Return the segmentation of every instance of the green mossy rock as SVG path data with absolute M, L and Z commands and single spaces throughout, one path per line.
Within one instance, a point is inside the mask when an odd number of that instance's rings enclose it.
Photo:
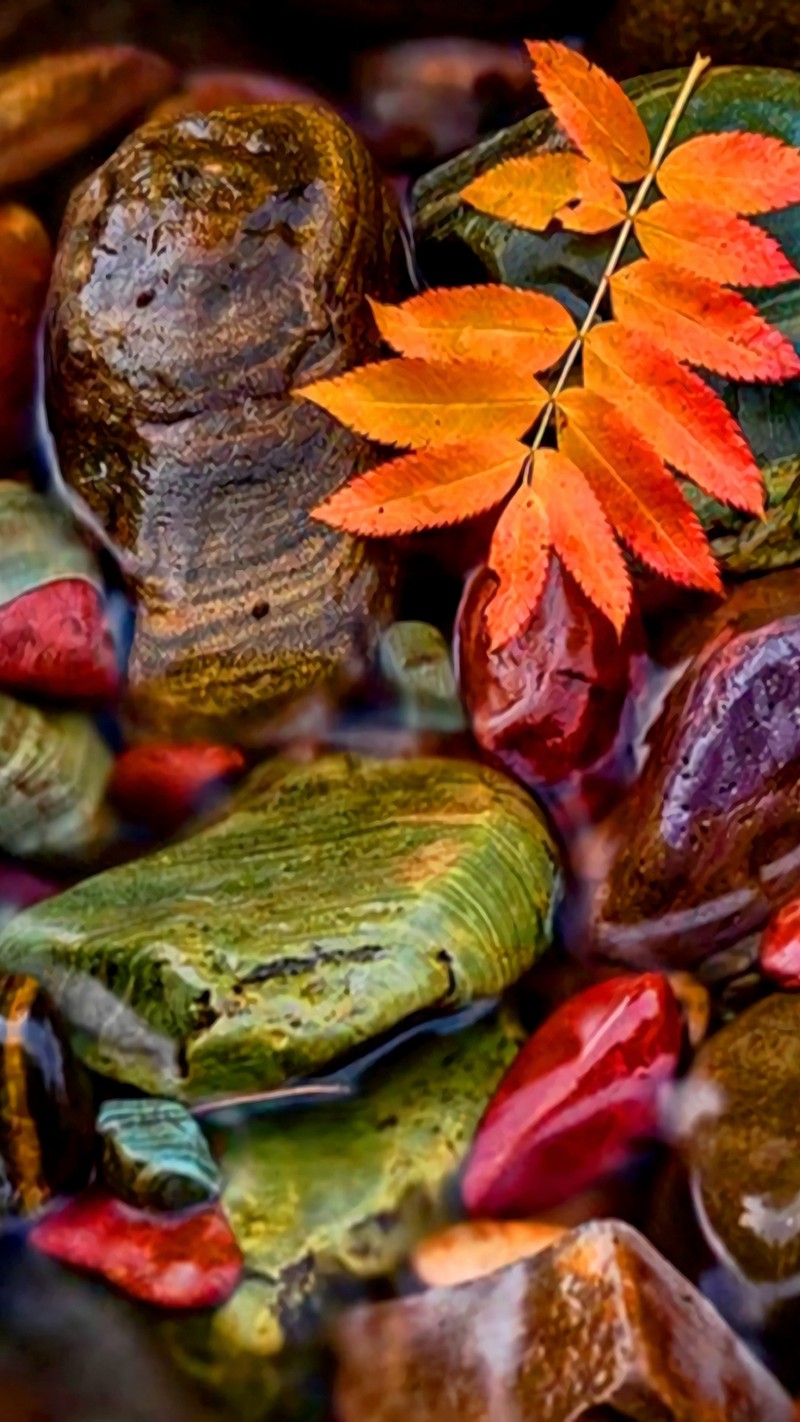
M 232 1299 L 214 1315 L 165 1325 L 166 1335 L 182 1366 L 229 1402 L 244 1421 L 265 1416 L 265 1401 L 277 1394 L 286 1360 L 275 1360 L 283 1345 L 307 1342 L 338 1303 L 351 1300 L 368 1280 L 389 1275 L 402 1264 L 416 1241 L 447 1216 L 446 1186 L 463 1161 L 480 1116 L 520 1043 L 513 1025 L 491 1017 L 453 1034 L 425 1037 L 392 1054 L 369 1071 L 364 1092 L 352 1101 L 316 1109 L 269 1114 L 232 1133 L 221 1161 L 228 1182 L 221 1200 L 244 1253 L 247 1278 Z
M 0 970 L 30 972 L 48 986 L 68 1021 L 80 1027 L 85 999 L 99 985 L 180 1049 L 181 1072 L 171 1072 L 149 1051 L 115 1037 L 115 1016 L 98 1035 L 76 1034 L 76 1047 L 95 1070 L 158 1094 L 192 1098 L 267 1088 L 318 1070 L 417 1013 L 454 1007 L 499 993 L 527 970 L 548 944 L 559 877 L 555 844 L 529 795 L 503 776 L 474 763 L 432 759 L 386 762 L 340 755 L 303 767 L 268 764 L 250 778 L 224 821 L 156 854 L 100 875 L 15 918 L 0 939 Z
M 562 301 L 582 317 L 600 278 L 616 233 L 590 237 L 557 230 L 541 235 L 477 212 L 458 196 L 467 183 L 509 156 L 562 149 L 566 142 L 547 109 L 497 135 L 428 174 L 416 184 L 412 198 L 418 253 L 425 277 L 431 283 L 498 281 L 523 288 L 543 288 Z M 794 485 L 800 466 L 800 381 L 775 385 L 737 385 L 720 381 L 717 385 L 740 422 L 760 464 L 765 466 L 772 510 L 766 527 L 732 515 L 720 549 L 723 565 L 730 572 L 747 573 L 800 560 L 800 540 L 795 535 L 800 495 Z M 759 131 L 800 146 L 800 75 L 781 70 L 736 67 L 711 70 L 700 82 L 676 130 L 676 144 L 700 133 L 737 129 Z M 633 79 L 625 87 L 636 104 L 652 140 L 657 140 L 685 75 L 674 71 Z M 768 291 L 747 293 L 766 317 L 800 349 L 800 281 Z M 800 205 L 756 220 L 778 239 L 795 266 L 800 262 Z M 703 507 L 714 534 L 718 531 L 718 506 Z M 640 254 L 633 240 L 626 253 L 629 261 Z M 789 509 L 782 510 L 791 489 Z

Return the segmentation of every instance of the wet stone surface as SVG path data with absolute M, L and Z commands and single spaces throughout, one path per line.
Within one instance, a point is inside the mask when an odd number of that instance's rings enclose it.
M 578 1228 L 534 1258 L 452 1290 L 436 1289 L 421 1296 L 354 1312 L 339 1326 L 338 1341 L 341 1366 L 336 1398 L 343 1422 L 400 1422 L 412 1415 L 420 1422 L 481 1422 L 489 1414 L 495 1422 L 566 1422 L 607 1406 L 613 1415 L 648 1422 L 791 1422 L 794 1408 L 789 1397 L 700 1295 L 630 1226 L 607 1219 Z
M 80 1049 L 98 1071 L 163 1094 L 196 1096 L 263 1089 L 319 1068 L 420 1012 L 453 1007 L 498 993 L 522 975 L 548 945 L 560 878 L 554 843 L 534 803 L 507 778 L 471 763 L 433 759 L 391 763 L 338 755 L 305 768 L 269 762 L 246 782 L 230 813 L 218 824 L 144 859 L 107 871 L 12 921 L 0 942 L 0 966 L 34 970 L 52 989 L 71 1023 L 81 1025 L 97 984 L 180 1047 L 185 1073 L 178 1078 L 140 1045 L 115 1037 L 115 1016 L 80 1036 Z
M 368 546 L 312 520 L 310 510 L 373 455 L 371 447 L 312 404 L 293 398 L 304 385 L 377 354 L 379 348 L 364 294 L 386 300 L 398 294 L 405 267 L 395 210 L 376 168 L 354 133 L 327 108 L 281 103 L 147 126 L 131 137 L 72 199 L 59 242 L 51 291 L 48 397 L 63 473 L 132 560 L 131 573 L 140 601 L 130 667 L 131 695 L 139 716 L 189 732 L 257 709 L 265 712 L 319 683 L 345 677 L 374 644 L 377 629 L 393 610 L 398 562 L 391 548 Z
M 199 1125 L 178 1102 L 156 1098 L 130 1099 L 104 1102 L 97 1117 L 97 1132 L 102 1144 L 101 1176 L 108 1191 L 125 1203 L 146 1209 L 177 1210 L 213 1201 L 221 1193 L 221 1179 Z

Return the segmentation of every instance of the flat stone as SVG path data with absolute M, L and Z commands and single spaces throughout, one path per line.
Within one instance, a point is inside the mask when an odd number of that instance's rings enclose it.
M 228 1136 L 220 1160 L 226 1183 L 221 1201 L 243 1253 L 246 1278 L 228 1304 L 210 1319 L 165 1327 L 170 1347 L 185 1369 L 249 1417 L 263 1417 L 265 1392 L 271 1385 L 281 1349 L 319 1336 L 320 1325 L 344 1302 L 360 1294 L 370 1280 L 385 1278 L 405 1263 L 415 1244 L 444 1221 L 456 1200 L 454 1177 L 464 1159 L 480 1114 L 518 1047 L 516 1025 L 489 1018 L 447 1035 L 428 1034 L 388 1055 L 368 1070 L 353 1100 L 242 1118 Z
M 441 759 L 384 762 L 341 755 L 304 767 L 269 761 L 246 781 L 223 821 L 156 854 L 98 875 L 14 919 L 0 939 L 0 968 L 31 971 L 42 979 L 76 1029 L 76 1045 L 93 1068 L 158 1094 L 193 1098 L 268 1088 L 323 1067 L 421 1012 L 439 1011 L 500 993 L 526 971 L 548 945 L 560 877 L 554 843 L 534 802 L 510 780 L 477 764 Z M 115 1039 L 115 1013 L 87 1029 L 93 983 L 110 990 L 122 1007 L 179 1045 L 184 1068 L 179 1076 L 135 1043 Z
M 341 1367 L 337 1390 L 337 1415 L 344 1422 L 483 1422 L 571 1422 L 598 1408 L 611 1408 L 614 1416 L 638 1422 L 792 1422 L 793 1401 L 698 1292 L 629 1225 L 605 1219 L 572 1230 L 550 1249 L 501 1271 L 453 1289 L 435 1289 L 417 1297 L 353 1310 L 336 1330 Z
M 220 1195 L 222 1182 L 201 1129 L 192 1116 L 178 1102 L 154 1098 L 105 1101 L 98 1114 L 97 1131 L 102 1143 L 101 1176 L 111 1194 L 127 1203 L 144 1209 L 175 1210 L 213 1201 Z

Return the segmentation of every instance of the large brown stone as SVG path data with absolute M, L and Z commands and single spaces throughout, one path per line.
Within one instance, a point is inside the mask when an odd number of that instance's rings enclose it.
M 64 475 L 133 560 L 132 578 L 141 598 L 131 662 L 132 694 L 146 718 L 171 722 L 182 730 L 281 702 L 339 674 L 372 645 L 378 626 L 392 611 L 396 567 L 391 553 L 330 530 L 310 517 L 310 508 L 374 457 L 373 448 L 313 404 L 291 398 L 299 387 L 377 354 L 378 342 L 364 294 L 387 298 L 396 292 L 403 257 L 396 212 L 369 157 L 351 129 L 328 110 L 310 105 L 274 104 L 147 126 L 131 137 L 72 199 L 56 259 L 50 305 L 49 402 Z
M 611 1415 L 637 1422 L 791 1422 L 792 1400 L 731 1331 L 707 1301 L 631 1227 L 611 1219 L 580 1226 L 539 1255 L 454 1289 L 434 1289 L 424 1295 L 353 1311 L 339 1326 L 337 1337 L 341 1367 L 337 1394 L 341 1422 L 530 1422 L 577 1422 L 577 1418 Z

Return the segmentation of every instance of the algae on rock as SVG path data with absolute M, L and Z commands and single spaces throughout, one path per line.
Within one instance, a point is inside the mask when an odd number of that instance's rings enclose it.
M 113 1012 L 100 1032 L 76 1031 L 76 1047 L 95 1070 L 158 1094 L 195 1098 L 263 1089 L 318 1070 L 423 1011 L 439 1011 L 496 995 L 519 978 L 547 946 L 560 879 L 554 842 L 532 799 L 505 776 L 477 764 L 441 758 L 389 762 L 337 755 L 308 766 L 266 766 L 249 777 L 226 819 L 149 857 L 110 870 L 15 918 L 0 939 L 0 970 L 30 972 L 47 985 L 73 1028 L 85 1028 L 84 1001 L 100 988 L 114 993 L 122 1021 L 137 1013 L 149 1031 L 176 1043 L 181 1066 L 177 1073 L 132 1034 L 120 1041 Z

